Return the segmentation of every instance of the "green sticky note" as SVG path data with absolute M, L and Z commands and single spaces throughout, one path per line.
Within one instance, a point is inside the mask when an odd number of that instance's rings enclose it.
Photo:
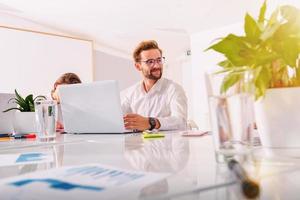
M 166 136 L 164 134 L 159 132 L 155 133 L 147 133 L 143 132 L 143 138 L 161 138 Z

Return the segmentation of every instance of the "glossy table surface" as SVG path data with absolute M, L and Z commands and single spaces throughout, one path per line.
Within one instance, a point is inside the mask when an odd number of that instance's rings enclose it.
M 129 194 L 125 199 L 245 199 L 240 190 L 240 184 L 232 173 L 228 169 L 226 164 L 216 164 L 211 135 L 196 137 L 183 137 L 180 132 L 165 132 L 165 138 L 149 139 L 143 139 L 140 134 L 84 134 L 79 135 L 73 134 L 59 134 L 55 140 L 47 142 L 41 142 L 37 140 L 17 140 L 4 142 L 0 142 L 0 155 L 5 155 L 32 152 L 50 152 L 53 156 L 53 161 L 48 163 L 4 166 L 0 167 L 0 180 L 28 173 L 62 167 L 93 163 L 97 163 L 125 169 L 149 172 L 166 173 L 170 173 L 170 176 L 163 180 L 146 186 L 142 189 L 138 188 Z M 300 149 L 268 149 L 260 147 L 255 147 L 252 154 L 240 160 L 246 170 L 252 178 L 259 182 L 261 190 L 259 199 L 299 199 L 300 183 Z

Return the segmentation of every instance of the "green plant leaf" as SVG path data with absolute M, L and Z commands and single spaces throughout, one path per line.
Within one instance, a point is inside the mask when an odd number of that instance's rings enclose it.
M 265 0 L 262 6 L 261 6 L 259 15 L 258 22 L 259 24 L 263 25 L 265 18 L 266 9 L 267 7 L 266 2 Z
M 257 42 L 259 40 L 261 33 L 261 31 L 258 25 L 254 19 L 253 17 L 252 17 L 247 13 L 245 17 L 244 32 L 245 30 L 246 37 L 252 41 Z
M 8 103 L 9 103 L 14 100 L 15 102 L 18 106 L 17 108 L 10 108 L 4 111 L 6 112 L 12 110 L 18 110 L 22 112 L 34 112 L 35 110 L 34 106 L 34 102 L 37 98 L 41 98 L 46 99 L 46 97 L 41 95 L 34 98 L 32 94 L 28 95 L 25 99 L 18 93 L 16 89 L 15 88 L 15 93 L 16 97 L 14 98 L 9 99 Z
M 265 41 L 271 38 L 278 29 L 280 28 L 281 24 L 278 22 L 276 22 L 271 25 L 267 26 L 265 30 L 263 30 L 265 31 L 261 33 L 260 39 L 263 41 Z
M 38 99 L 38 98 L 46 100 L 47 99 L 46 96 L 40 95 L 38 96 L 37 96 L 32 100 L 35 101 Z
M 19 106 L 20 111 L 23 112 L 28 112 L 30 111 L 30 107 L 27 101 L 22 97 L 21 96 L 17 91 L 15 88 L 16 102 Z
M 33 112 L 35 111 L 34 106 L 34 102 L 33 95 L 32 94 L 28 95 L 25 99 L 25 104 L 22 104 L 22 106 L 20 105 L 22 108 L 24 113 L 25 112 Z
M 25 110 L 25 111 L 29 109 L 27 103 L 19 99 L 16 99 L 16 102 L 19 107 L 21 110 Z
M 22 98 L 19 94 L 15 88 L 15 91 L 16 99 L 20 101 L 21 102 L 25 103 L 25 99 Z
M 10 98 L 7 103 L 8 103 L 8 104 L 12 102 L 13 99 L 15 101 L 12 103 L 16 103 L 17 99 L 15 98 Z
M 292 67 L 296 67 L 297 61 L 297 59 L 300 53 L 299 43 L 299 39 L 298 38 L 290 37 L 282 38 L 282 34 L 280 39 L 279 37 L 272 45 L 274 46 L 272 46 L 275 52 L 284 60 L 286 64 Z M 283 29 L 278 30 L 279 31 Z
M 261 48 L 257 49 L 257 50 L 255 54 L 255 56 L 254 60 L 255 58 L 254 66 L 258 67 L 261 66 L 268 64 L 269 64 L 273 61 L 277 59 L 278 59 L 278 55 L 276 53 L 272 52 L 267 48 Z
M 235 66 L 245 66 L 250 65 L 253 61 L 254 55 L 253 57 L 252 49 L 248 47 L 246 43 L 248 42 L 246 38 L 244 37 L 240 37 L 233 34 L 230 34 L 217 43 L 209 47 L 207 50 L 212 49 L 225 55 L 230 62 Z
M 256 98 L 257 99 L 263 96 L 264 96 L 266 89 L 269 88 L 269 84 L 271 79 L 271 73 L 266 66 L 261 66 L 257 68 L 256 67 L 255 76 L 255 80 L 254 80 L 256 88 L 255 92 Z
M 228 60 L 225 60 L 220 62 L 219 61 L 218 65 L 224 68 L 231 68 L 235 66 Z
M 270 19 L 269 19 L 267 24 L 268 26 L 272 26 L 277 23 L 279 23 L 278 18 L 279 12 L 280 14 L 280 10 L 278 7 L 271 15 Z
M 227 73 L 238 69 L 249 68 L 255 70 L 256 99 L 264 95 L 267 88 L 280 87 L 286 87 L 298 85 L 300 86 L 300 10 L 292 6 L 284 6 L 278 7 L 268 19 L 266 16 L 267 5 L 265 0 L 260 9 L 259 17 L 257 21 L 247 13 L 245 16 L 245 22 L 244 26 L 245 36 L 241 36 L 230 34 L 208 48 L 207 50 L 211 49 L 224 55 L 227 59 L 217 64 Z M 238 78 L 232 72 L 223 80 L 223 84 L 221 91 L 225 92 L 237 82 Z M 295 73 L 290 76 L 290 70 L 294 70 Z
M 12 110 L 16 110 L 23 111 L 19 108 L 10 108 L 5 110 L 2 112 L 7 112 Z
M 19 106 L 21 112 L 28 112 L 30 111 L 30 107 L 28 103 L 27 103 L 25 99 L 20 96 L 16 89 L 15 88 L 16 101 Z
M 223 38 L 218 42 L 212 45 L 208 48 L 205 50 L 208 50 L 212 49 L 220 53 L 226 54 L 234 51 L 234 47 L 236 47 L 240 45 L 239 43 L 240 37 L 233 34 L 230 34 Z
M 230 73 L 223 79 L 221 89 L 221 93 L 226 93 L 228 89 L 238 82 L 240 79 L 240 74 L 238 73 L 232 72 Z
M 33 103 L 33 95 L 32 94 L 28 95 L 25 99 L 25 102 L 29 103 Z
M 25 99 L 25 100 L 29 108 L 28 112 L 29 111 L 30 112 L 34 112 L 35 111 L 34 108 L 34 104 L 33 95 L 32 94 L 28 95 Z

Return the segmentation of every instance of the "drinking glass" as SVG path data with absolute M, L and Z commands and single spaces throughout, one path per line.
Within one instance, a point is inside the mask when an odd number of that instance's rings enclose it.
M 244 155 L 250 152 L 254 128 L 254 92 L 253 71 L 249 70 L 239 70 L 241 71 L 215 72 L 206 73 L 205 76 L 207 89 L 210 119 L 215 150 L 216 158 L 216 162 L 224 162 L 229 158 L 233 157 L 236 155 Z
M 53 138 L 56 136 L 56 132 L 57 106 L 57 102 L 53 100 L 37 100 L 35 103 L 35 112 L 36 120 L 37 132 L 39 139 L 46 139 Z

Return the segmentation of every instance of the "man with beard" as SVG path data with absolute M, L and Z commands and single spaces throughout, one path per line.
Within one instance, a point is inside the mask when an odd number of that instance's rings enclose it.
M 165 58 L 162 55 L 162 51 L 158 46 L 156 41 L 151 40 L 149 41 L 143 41 L 135 48 L 133 55 L 136 69 L 142 73 L 142 81 L 132 86 L 126 90 L 126 94 L 122 100 L 122 106 L 124 117 L 125 128 L 129 130 L 139 130 L 139 131 L 156 129 L 167 130 L 176 130 L 180 129 L 182 130 L 186 128 L 187 110 L 187 99 L 184 91 L 181 86 L 174 82 L 165 78 L 162 78 L 163 66 Z

